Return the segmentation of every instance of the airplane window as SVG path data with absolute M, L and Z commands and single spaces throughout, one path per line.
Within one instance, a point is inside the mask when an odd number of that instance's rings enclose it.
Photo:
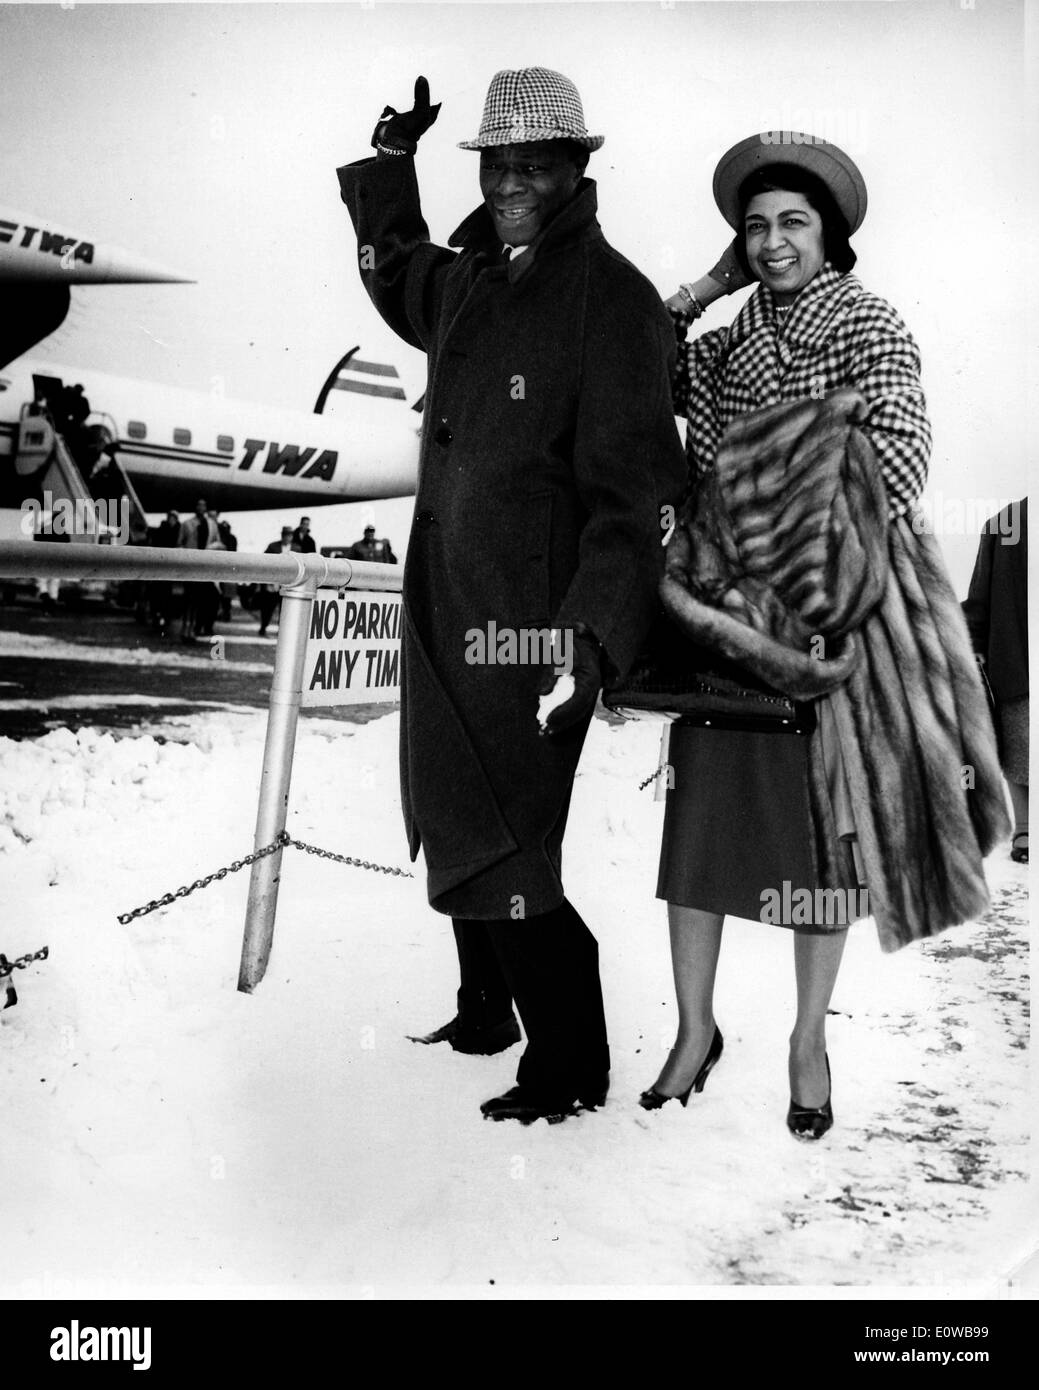
M 191 431 L 185 428 L 175 427 L 173 433 L 173 441 L 175 445 L 188 446 L 191 444 Z
M 221 434 L 217 438 L 217 449 L 224 452 L 234 452 L 234 442 L 233 437 Z
M 146 438 L 147 429 L 145 423 L 134 420 L 129 420 L 127 429 L 128 435 L 131 439 L 142 440 Z

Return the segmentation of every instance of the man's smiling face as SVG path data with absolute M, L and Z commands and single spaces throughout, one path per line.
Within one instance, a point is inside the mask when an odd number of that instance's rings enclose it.
M 480 152 L 480 185 L 484 200 L 501 241 L 515 247 L 529 244 L 550 220 L 573 196 L 582 175 L 566 142 L 547 141 L 527 144 L 492 147 Z

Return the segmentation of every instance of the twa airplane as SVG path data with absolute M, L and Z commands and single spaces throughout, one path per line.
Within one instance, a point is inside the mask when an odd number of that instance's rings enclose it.
M 42 220 L 0 207 L 0 505 L 17 506 L 19 491 L 42 474 L 51 446 L 39 407 L 55 408 L 65 389 L 80 385 L 91 409 L 79 434 L 118 463 L 146 511 L 192 508 L 200 496 L 219 511 L 299 507 L 412 495 L 416 486 L 421 399 L 410 408 L 395 366 L 357 359 L 355 347 L 339 362 L 322 386 L 313 413 L 288 411 L 26 357 L 25 353 L 60 327 L 69 309 L 70 286 L 121 283 L 191 283 L 186 277 L 113 246 L 100 245 Z M 348 392 L 349 414 L 332 416 L 322 413 L 332 391 Z

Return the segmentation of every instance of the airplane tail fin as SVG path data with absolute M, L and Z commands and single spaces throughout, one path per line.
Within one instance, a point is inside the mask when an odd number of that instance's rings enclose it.
M 315 413 L 323 414 L 331 391 L 339 391 L 396 401 L 406 402 L 407 398 L 397 370 L 393 365 L 358 359 L 359 346 L 356 346 L 343 356 L 332 370 L 322 387 L 314 407 Z

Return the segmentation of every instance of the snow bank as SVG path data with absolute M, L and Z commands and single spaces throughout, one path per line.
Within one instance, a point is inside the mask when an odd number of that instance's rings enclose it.
M 0 741 L 0 947 L 10 958 L 48 943 L 51 959 L 16 975 L 20 1004 L 0 1014 L 0 1064 L 3 1068 L 2 1285 L 12 1295 L 155 1292 L 353 1292 L 571 1286 L 917 1286 L 991 1293 L 1034 1248 L 1037 1224 L 1028 1186 L 1026 873 L 1000 853 L 992 862 L 994 908 L 986 920 L 893 956 L 881 956 L 871 923 L 853 928 L 828 1032 L 837 1125 L 820 1145 L 800 1145 L 786 1133 L 786 1047 L 794 996 L 790 933 L 739 920 L 727 924 L 717 997 L 726 1052 L 700 1098 L 646 1115 L 636 1095 L 654 1079 L 676 1027 L 663 908 L 653 897 L 662 808 L 636 786 L 658 762 L 654 728 L 594 721 L 575 793 L 565 853 L 569 893 L 599 937 L 614 1068 L 608 1107 L 552 1127 L 483 1122 L 478 1103 L 512 1083 L 519 1048 L 487 1060 L 405 1041 L 450 1016 L 455 978 L 449 923 L 428 910 L 422 879 L 389 878 L 286 851 L 275 945 L 267 979 L 251 998 L 235 992 L 247 870 L 122 927 L 116 916 L 234 860 L 250 849 L 264 730 L 263 714 L 199 713 L 167 725 L 179 741 L 61 730 L 27 742 Z M 354 856 L 407 868 L 396 784 L 396 714 L 364 724 L 304 719 L 298 740 L 289 826 L 293 836 Z

